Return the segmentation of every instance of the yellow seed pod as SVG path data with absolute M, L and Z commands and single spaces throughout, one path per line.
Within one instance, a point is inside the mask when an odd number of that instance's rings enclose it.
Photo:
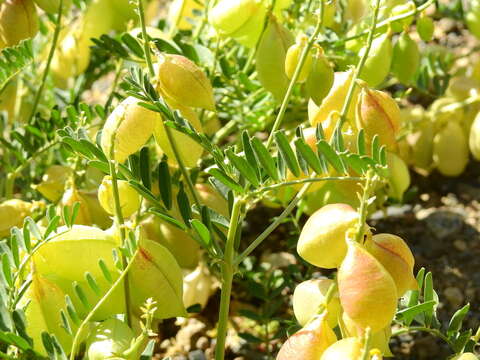
M 398 39 L 394 47 L 393 51 L 392 72 L 402 84 L 410 84 L 414 78 L 415 75 L 420 64 L 420 52 L 417 43 L 413 40 L 411 38 L 407 32 L 403 32 Z
M 16 45 L 21 41 L 35 36 L 39 29 L 39 24 L 38 17 L 33 0 L 5 0 L 0 6 L 0 37 L 5 46 L 10 47 Z
M 110 115 L 104 125 L 101 140 L 101 146 L 107 157 L 111 158 L 112 142 L 114 143 L 114 151 L 113 158 L 119 162 L 123 162 L 132 154 L 138 151 L 147 141 L 153 134 L 155 126 L 162 121 L 160 115 L 139 105 L 140 100 L 133 97 L 128 97 L 119 104 Z
M 195 13 L 197 11 L 201 11 L 205 8 L 203 2 L 195 0 L 175 0 L 170 4 L 168 16 L 168 20 L 172 27 L 176 25 L 176 27 L 181 30 L 188 30 L 192 29 L 193 24 L 197 17 Z
M 319 360 L 340 360 L 338 359 L 347 360 L 357 360 L 362 358 L 364 345 L 360 339 L 355 337 L 347 337 L 336 342 L 326 349 L 322 356 Z
M 393 357 L 389 345 L 389 341 L 391 337 L 392 333 L 391 327 L 389 324 L 387 327 L 377 332 L 371 334 L 370 341 L 370 348 L 375 348 L 388 357 Z M 354 337 L 361 338 L 365 336 L 365 329 L 359 326 L 344 313 L 342 315 L 341 327 L 342 333 L 346 337 Z
M 327 96 L 323 100 L 320 106 L 315 110 L 309 111 L 309 123 L 314 127 L 321 123 L 323 124 L 328 118 L 333 111 L 340 113 L 342 109 L 346 97 L 353 77 L 353 69 L 345 72 L 339 72 L 335 73 L 334 83 Z M 355 109 L 357 104 L 359 91 L 357 86 L 353 95 L 353 99 L 346 117 L 351 121 L 354 121 L 355 117 Z
M 137 211 L 140 207 L 140 197 L 136 190 L 130 186 L 128 182 L 124 180 L 119 180 L 117 181 L 119 196 L 120 208 L 124 217 L 129 217 Z M 113 186 L 111 176 L 105 176 L 98 190 L 98 198 L 101 205 L 105 211 L 111 215 L 115 215 L 115 207 L 113 191 Z
M 294 292 L 292 301 L 294 314 L 297 320 L 301 326 L 304 326 L 317 315 L 321 305 L 326 305 L 327 312 L 326 319 L 330 328 L 334 328 L 338 322 L 338 318 L 341 313 L 341 308 L 337 291 L 328 304 L 325 304 L 325 297 L 331 285 L 335 282 L 329 279 L 323 278 L 325 279 L 314 279 L 305 281 L 296 286 Z
M 445 127 L 436 134 L 433 141 L 433 157 L 434 163 L 440 173 L 444 175 L 453 177 L 458 176 L 464 171 L 467 164 L 469 156 L 467 139 L 460 125 L 456 122 L 448 122 Z
M 300 59 L 302 53 L 307 44 L 308 38 L 304 35 L 300 35 L 297 39 L 296 43 L 290 46 L 286 54 L 285 61 L 285 73 L 289 79 L 292 79 Z M 310 72 L 312 65 L 313 58 L 312 57 L 311 50 L 307 55 L 307 56 L 298 76 L 297 81 L 298 83 L 304 82 L 307 78 Z
M 472 125 L 470 130 L 469 141 L 469 147 L 471 152 L 473 156 L 476 160 L 480 160 L 480 113 L 478 113 Z
M 351 206 L 344 204 L 331 204 L 323 207 L 312 215 L 305 224 L 301 232 L 297 245 L 297 252 L 306 261 L 316 266 L 323 268 L 335 268 L 339 267 L 347 251 L 346 236 L 348 230 L 358 222 L 358 214 Z
M 47 169 L 45 173 L 42 177 L 41 183 L 32 186 L 35 190 L 39 192 L 47 199 L 53 202 L 57 202 L 62 196 L 64 192 L 65 188 L 65 184 L 71 175 L 72 171 L 69 167 L 60 165 L 52 165 Z
M 478 360 L 478 358 L 474 353 L 468 352 L 466 353 L 464 353 L 456 356 L 451 360 Z
M 312 64 L 310 73 L 307 78 L 305 86 L 308 94 L 312 98 L 316 105 L 320 105 L 322 101 L 327 95 L 332 87 L 334 82 L 334 73 L 333 68 L 324 54 L 322 48 L 318 48 L 316 53 L 313 56 Z
M 195 167 L 198 161 L 201 157 L 203 153 L 203 147 L 187 135 L 171 128 L 172 135 L 177 145 L 178 152 L 186 167 Z M 166 132 L 165 126 L 162 120 L 156 122 L 154 130 L 154 136 L 157 143 L 163 152 L 163 153 L 167 155 L 170 162 L 176 164 L 177 162 L 175 154 L 172 148 Z M 199 118 L 193 110 L 170 101 L 169 104 L 173 109 L 179 110 L 181 115 L 194 127 L 197 132 L 204 132 Z
M 329 327 L 326 318 L 327 314 L 325 311 L 323 314 L 318 316 L 301 329 L 288 338 L 286 342 L 282 346 L 275 360 L 308 359 L 319 359 L 326 349 L 338 339 L 332 329 Z
M 203 108 L 209 110 L 215 110 L 215 103 L 211 84 L 205 73 L 194 63 L 186 57 L 180 55 L 162 54 L 159 59 L 156 72 L 157 88 L 159 91 L 178 104 L 185 107 Z
M 386 146 L 388 150 L 393 151 L 397 149 L 396 137 L 399 131 L 401 119 L 400 110 L 396 102 L 388 93 L 363 87 L 358 99 L 356 120 L 358 129 L 364 129 L 367 142 L 370 143 L 375 135 L 378 135 L 381 144 Z
M 289 48 L 294 42 L 294 38 L 290 31 L 277 21 L 274 17 L 270 17 L 268 24 L 262 37 L 259 44 L 256 55 L 256 67 L 258 79 L 264 88 L 272 93 L 278 101 L 282 100 L 288 87 L 289 81 L 285 73 L 285 61 L 287 52 Z
M 345 10 L 346 12 L 345 17 L 346 15 L 346 19 L 351 21 L 355 24 L 359 22 L 363 18 L 366 13 L 367 8 L 367 4 L 365 0 L 348 0 L 347 5 Z
M 413 1 L 409 1 L 405 3 L 400 5 L 394 6 L 392 10 L 391 16 L 398 16 L 409 13 L 410 12 L 416 10 L 416 6 L 414 2 Z M 396 32 L 402 31 L 406 26 L 407 27 L 412 23 L 414 19 L 414 15 L 410 16 L 408 16 L 408 17 L 398 21 L 396 21 L 392 23 L 391 24 L 392 29 Z
M 464 100 L 469 97 L 477 95 L 480 91 L 480 81 L 474 78 L 467 76 L 455 76 L 449 80 L 449 85 L 446 91 L 446 96 L 459 100 Z
M 356 323 L 363 328 L 371 327 L 372 332 L 380 331 L 390 324 L 395 314 L 397 305 L 397 290 L 396 285 L 392 277 L 380 262 L 363 247 L 365 246 L 353 241 L 349 241 L 347 253 L 338 271 L 338 282 L 340 301 L 345 313 Z
M 433 162 L 433 144 L 434 132 L 435 132 L 433 123 L 428 118 L 415 126 L 415 130 L 410 134 L 407 135 L 407 141 L 410 146 L 412 152 L 411 155 L 411 162 L 415 169 L 426 174 L 431 170 Z
M 73 207 L 75 203 L 79 203 L 79 209 L 77 215 L 75 219 L 75 224 L 84 225 L 92 225 L 92 217 L 88 205 L 86 201 L 82 195 L 76 187 L 72 186 L 67 188 L 64 193 L 60 202 L 62 207 L 68 206 L 69 207 Z
M 390 274 L 394 280 L 397 288 L 397 295 L 400 297 L 404 295 L 407 290 L 418 290 L 418 285 L 413 273 L 413 269 L 415 260 L 411 251 L 406 242 L 398 236 L 391 234 L 375 234 L 366 241 L 365 246 L 368 252 L 374 256 L 385 268 Z
M 389 184 L 389 196 L 397 200 L 402 201 L 403 195 L 410 185 L 411 180 L 409 171 L 406 163 L 397 155 L 395 153 L 387 152 L 387 165 L 389 172 L 388 182 Z
M 108 229 L 112 224 L 112 218 L 103 208 L 100 204 L 98 199 L 98 195 L 96 189 L 95 191 L 79 190 L 79 192 L 83 199 L 85 204 L 87 205 L 88 211 L 90 215 L 92 223 L 102 229 Z
M 418 33 L 420 37 L 423 41 L 428 42 L 432 40 L 434 34 L 435 26 L 433 20 L 424 12 L 422 12 L 422 13 L 416 22 L 416 28 Z
M 157 319 L 162 319 L 181 316 L 186 316 L 183 300 L 182 273 L 180 268 L 173 255 L 169 252 L 167 248 L 153 241 L 140 238 L 139 245 L 139 249 L 134 259 L 129 275 L 130 288 L 132 289 L 131 299 L 135 314 L 141 314 L 140 309 L 148 298 L 152 298 L 160 305 L 154 315 Z
M 364 66 L 359 77 L 366 82 L 372 87 L 376 87 L 382 83 L 386 78 L 390 71 L 392 61 L 393 51 L 391 39 L 391 34 L 383 34 L 373 40 L 369 54 Z M 362 57 L 366 50 L 366 46 L 359 51 L 359 56 Z
M 442 128 L 449 122 L 453 121 L 454 122 L 461 123 L 464 117 L 465 113 L 463 107 L 453 106 L 457 101 L 456 99 L 449 97 L 441 97 L 434 101 L 430 106 L 428 110 L 428 115 L 434 125 L 437 132 Z
M 103 3 L 109 7 L 109 13 L 112 19 L 112 29 L 119 31 L 124 31 L 127 27 L 129 22 L 138 21 L 138 15 L 136 12 L 136 4 L 128 0 L 98 0 Z M 144 9 L 147 7 L 147 0 L 142 0 Z
M 267 9 L 261 0 L 223 0 L 218 2 L 209 12 L 209 22 L 220 36 L 225 37 L 231 37 L 247 47 L 253 47 L 256 43 L 261 34 Z
M 32 259 L 35 272 L 47 278 L 58 286 L 70 297 L 81 317 L 85 316 L 88 312 L 82 304 L 71 285 L 74 281 L 81 285 L 89 302 L 94 305 L 107 291 L 111 287 L 111 283 L 105 278 L 101 269 L 98 264 L 100 259 L 104 262 L 106 267 L 110 272 L 114 281 L 118 276 L 118 272 L 114 262 L 112 251 L 120 245 L 116 239 L 98 228 L 80 225 L 75 225 L 70 229 L 63 227 L 59 228 L 55 234 L 50 235 L 50 239 L 35 253 Z M 104 320 L 114 314 L 123 313 L 125 309 L 125 302 L 123 296 L 123 286 L 119 286 L 103 305 L 96 312 L 93 320 Z M 90 288 L 85 277 L 85 272 L 89 272 L 96 281 L 100 290 L 99 295 Z
M 16 226 L 20 228 L 23 226 L 23 222 L 26 217 L 31 215 L 36 208 L 42 204 L 37 202 L 32 202 L 32 203 L 17 199 L 10 199 L 0 203 L 0 237 L 9 236 L 11 228 Z
M 229 218 L 229 213 L 228 204 L 227 200 L 220 195 L 211 185 L 204 183 L 196 183 L 195 187 L 197 194 L 202 205 L 206 205 L 209 208 L 215 211 L 226 218 Z
M 135 338 L 134 332 L 132 330 L 126 323 L 115 318 L 110 318 L 96 325 L 87 339 L 87 352 L 89 360 L 98 360 L 111 359 L 129 349 Z M 134 354 L 138 356 L 140 354 Z
M 198 265 L 193 271 L 188 270 L 184 270 L 183 285 L 183 303 L 187 309 L 191 306 L 198 304 L 204 309 L 207 304 L 208 300 L 212 294 L 213 286 L 213 277 L 203 263 Z
M 60 310 L 66 311 L 65 294 L 60 287 L 53 282 L 35 272 L 32 276 L 32 282 L 25 295 L 22 300 L 27 306 L 25 310 L 26 330 L 27 334 L 32 338 L 34 347 L 36 351 L 46 356 L 47 354 L 42 344 L 42 333 L 47 332 L 56 336 L 56 338 L 62 346 L 65 352 L 69 353 L 72 343 L 72 339 L 61 325 L 62 324 Z M 76 330 L 75 324 L 71 323 L 72 331 Z

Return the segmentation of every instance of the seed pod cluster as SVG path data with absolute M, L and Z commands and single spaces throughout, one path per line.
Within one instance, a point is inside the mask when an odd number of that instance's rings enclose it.
M 37 33 L 39 29 L 39 22 L 38 17 L 33 0 L 5 0 L 0 6 L 0 44 L 3 44 L 0 48 L 18 45 L 20 41 L 34 37 Z

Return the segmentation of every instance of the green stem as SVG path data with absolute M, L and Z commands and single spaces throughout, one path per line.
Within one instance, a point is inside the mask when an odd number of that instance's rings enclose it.
M 236 266 L 234 262 L 234 257 L 235 251 L 234 247 L 240 220 L 241 218 L 241 210 L 243 206 L 243 201 L 235 198 L 232 211 L 225 249 L 224 257 L 221 269 L 222 282 L 219 315 L 215 353 L 215 360 L 224 360 L 226 340 L 228 328 L 229 309 L 233 278 L 235 272 Z
M 58 40 L 61 27 L 61 23 L 63 10 L 63 0 L 60 0 L 57 18 L 53 37 L 51 46 L 47 60 L 46 66 L 43 73 L 42 80 L 41 84 L 36 94 L 29 119 L 33 118 L 35 114 L 46 83 L 54 53 L 55 53 L 56 47 Z
M 73 340 L 72 347 L 69 359 L 71 360 L 75 360 L 75 358 L 77 351 L 83 332 L 88 325 L 92 318 L 95 314 L 98 309 L 107 301 L 110 296 L 116 289 L 120 285 L 122 281 L 126 281 L 128 272 L 134 261 L 132 260 L 137 256 L 138 250 L 133 254 L 132 259 L 124 269 L 118 278 L 90 312 L 88 314 L 82 322 L 76 332 Z
M 366 360 L 370 359 L 369 353 L 370 349 L 371 335 L 371 328 L 369 327 L 367 327 L 365 331 L 365 336 L 363 352 L 361 358 L 361 360 Z
M 237 266 L 248 256 L 269 236 L 283 221 L 293 210 L 298 203 L 309 188 L 312 183 L 306 183 L 296 195 L 280 215 L 275 219 L 273 223 L 269 226 L 248 246 L 241 254 L 237 256 L 234 262 L 234 265 Z M 315 177 L 315 174 L 311 175 Z
M 436 0 L 429 0 L 414 10 L 403 14 L 392 17 L 382 21 L 376 25 L 375 30 L 378 30 L 388 26 L 392 23 L 409 17 L 421 12 L 430 6 L 435 3 Z M 334 47 L 338 47 L 343 46 L 344 43 L 353 40 L 363 37 L 369 34 L 369 29 L 360 33 L 350 37 L 343 39 L 335 44 Z
M 266 147 L 269 148 L 273 141 L 275 132 L 279 129 L 282 122 L 289 102 L 294 88 L 303 66 L 307 58 L 309 52 L 311 48 L 315 42 L 318 35 L 322 27 L 323 21 L 324 0 L 320 0 L 320 10 L 318 18 L 317 24 L 313 33 L 308 40 L 307 44 L 303 49 L 300 58 L 290 82 L 276 118 L 274 122 L 273 126 L 266 144 Z
M 367 45 L 365 51 L 358 64 L 356 68 L 350 85 L 348 91 L 347 96 L 342 108 L 340 116 L 340 121 L 338 121 L 335 131 L 335 136 L 331 139 L 333 140 L 340 135 L 343 124 L 345 123 L 348 111 L 353 100 L 354 92 L 357 85 L 357 81 L 363 69 L 370 52 L 373 41 L 374 36 L 379 12 L 380 4 L 380 0 L 377 0 L 375 5 L 372 23 L 370 29 L 368 33 Z
M 360 177 L 318 177 L 310 178 L 312 177 L 304 179 L 295 180 L 284 182 L 261 188 L 256 191 L 251 193 L 249 196 L 250 197 L 254 196 L 258 194 L 277 189 L 282 187 L 303 184 L 308 183 L 312 183 L 326 181 L 364 181 L 364 178 Z
M 115 77 L 111 87 L 110 94 L 105 104 L 105 110 L 109 108 L 113 100 L 116 88 L 118 84 L 122 71 L 123 61 L 124 63 L 123 59 L 119 59 L 116 64 Z
M 195 30 L 192 37 L 192 42 L 196 42 L 202 32 L 204 28 L 208 23 L 208 15 L 210 3 L 210 0 L 205 1 L 204 13 L 202 19 L 199 25 Z M 178 26 L 178 19 L 175 27 L 176 29 Z M 170 33 L 171 37 L 174 34 Z M 183 6 L 185 4 L 185 0 L 184 2 Z
M 142 31 L 143 43 L 145 56 L 150 76 L 153 77 L 154 75 L 154 69 L 151 57 L 149 39 L 146 29 L 145 19 L 143 6 L 143 2 L 142 0 L 138 0 L 138 3 L 137 8 L 139 13 L 139 17 Z
M 374 172 L 371 168 L 367 173 L 366 178 L 366 182 L 364 186 L 363 193 L 361 201 L 359 211 L 358 209 L 359 215 L 357 230 L 355 236 L 355 242 L 361 243 L 365 233 L 365 226 L 368 213 L 368 201 L 370 197 L 370 194 L 375 183 L 374 180 Z
M 175 140 L 173 136 L 172 129 L 164 124 L 162 119 L 162 123 L 165 129 L 169 142 L 174 153 L 175 158 L 185 180 L 196 205 L 200 210 L 201 205 L 197 194 L 190 177 L 181 157 Z M 148 67 L 150 76 L 154 78 L 154 70 L 151 58 L 149 42 L 148 37 L 146 30 L 143 7 L 142 1 L 138 1 L 138 9 L 139 15 L 142 31 L 142 36 L 144 40 L 144 49 L 146 60 Z

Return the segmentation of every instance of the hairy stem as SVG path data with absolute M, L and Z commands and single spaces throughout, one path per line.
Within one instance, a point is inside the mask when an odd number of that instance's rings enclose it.
M 307 44 L 303 49 L 300 58 L 290 82 L 275 120 L 273 126 L 266 144 L 267 148 L 269 148 L 273 141 L 275 132 L 279 129 L 284 118 L 285 113 L 296 83 L 299 76 L 302 68 L 307 58 L 309 52 L 315 42 L 320 31 L 322 27 L 323 21 L 324 0 L 320 0 L 320 9 L 317 23 L 315 29 L 313 33 L 308 40 Z
M 228 329 L 228 324 L 230 299 L 233 279 L 236 267 L 234 260 L 235 250 L 234 246 L 240 221 L 242 217 L 241 210 L 243 206 L 243 201 L 239 199 L 234 200 L 225 249 L 225 251 L 221 271 L 222 282 L 219 315 L 215 353 L 215 360 L 223 360 L 225 351 L 226 340 Z

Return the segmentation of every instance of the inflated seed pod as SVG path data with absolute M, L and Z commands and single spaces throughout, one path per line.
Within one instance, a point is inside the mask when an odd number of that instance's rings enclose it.
M 84 308 L 71 283 L 76 282 L 81 285 L 90 304 L 96 304 L 112 285 L 104 276 L 98 260 L 102 259 L 114 281 L 118 276 L 118 272 L 114 262 L 112 251 L 120 245 L 118 240 L 98 228 L 87 226 L 75 225 L 70 229 L 62 227 L 58 229 L 56 233 L 51 235 L 49 240 L 32 257 L 34 271 L 53 282 L 69 295 L 77 311 L 81 317 L 85 316 L 89 309 Z M 111 316 L 125 311 L 125 303 L 123 295 L 123 286 L 119 286 L 102 306 L 95 313 L 93 320 L 103 320 Z M 85 277 L 88 271 L 95 280 L 99 289 L 99 294 L 93 291 L 89 286 Z
M 335 333 L 333 331 L 328 325 L 326 318 L 326 311 L 323 314 L 318 316 L 305 326 L 288 338 L 286 342 L 282 346 L 275 360 L 313 359 L 319 359 L 327 348 L 337 340 Z
M 112 224 L 112 218 L 103 208 L 100 204 L 98 198 L 98 194 L 96 190 L 92 191 L 82 190 L 78 190 L 83 199 L 88 209 L 91 219 L 92 224 L 97 226 L 102 229 L 108 229 Z
M 480 91 L 480 81 L 474 78 L 468 76 L 464 76 L 460 75 L 461 76 L 455 76 L 450 79 L 448 87 L 446 91 L 446 95 L 454 99 L 460 100 L 464 100 L 469 97 L 477 95 Z
M 430 106 L 428 110 L 428 115 L 431 121 L 432 121 L 437 132 L 445 126 L 449 122 L 456 122 L 459 124 L 461 123 L 465 115 L 465 111 L 463 107 L 459 107 L 454 105 L 457 101 L 455 98 L 449 97 L 442 97 L 435 100 Z
M 334 281 L 330 279 L 324 278 L 322 279 L 314 279 L 305 281 L 296 286 L 292 299 L 293 309 L 296 318 L 300 325 L 304 326 L 317 315 L 321 304 L 326 305 L 327 313 L 326 317 L 329 327 L 333 328 L 337 325 L 339 317 L 341 313 L 341 308 L 337 291 L 328 304 L 324 304 L 327 293 L 329 289 L 334 283 Z
M 101 142 L 101 146 L 107 157 L 112 158 L 119 162 L 123 162 L 132 154 L 138 151 L 147 141 L 153 134 L 156 125 L 162 121 L 160 115 L 139 105 L 140 100 L 133 97 L 128 97 L 119 104 L 109 116 L 103 128 Z M 114 143 L 113 154 L 111 154 L 112 146 Z
M 0 37 L 4 45 L 8 47 L 15 46 L 21 41 L 35 36 L 39 29 L 39 22 L 38 17 L 33 0 L 5 0 L 0 6 Z
M 187 135 L 171 128 L 172 135 L 175 140 L 179 154 L 185 166 L 190 167 L 194 167 L 203 154 L 203 147 Z M 176 164 L 177 160 L 166 132 L 165 126 L 162 120 L 156 122 L 154 130 L 154 136 L 157 143 L 163 152 L 168 156 L 169 162 Z M 203 132 L 202 125 L 198 116 L 193 110 L 170 101 L 169 104 L 172 109 L 179 110 L 182 117 L 184 117 L 194 127 L 197 132 Z
M 185 270 L 185 274 L 183 278 L 183 301 L 185 308 L 198 304 L 204 309 L 210 296 L 211 296 L 213 288 L 213 276 L 209 272 L 205 265 L 200 264 L 193 271 Z
M 363 18 L 366 13 L 367 8 L 368 4 L 365 0 L 348 0 L 347 5 L 345 9 L 346 13 L 345 15 L 347 20 L 351 21 L 355 24 L 359 22 Z
M 468 353 L 464 353 L 456 356 L 451 360 L 478 360 L 478 358 L 475 354 L 471 352 L 466 352 Z
M 373 40 L 368 57 L 362 70 L 359 77 L 366 82 L 372 87 L 376 87 L 382 83 L 386 78 L 390 71 L 392 59 L 393 47 L 392 49 L 391 35 L 387 33 L 379 36 Z M 362 57 L 366 50 L 366 46 L 359 51 L 359 56 Z
M 360 338 L 354 337 L 348 337 L 338 341 L 333 344 L 325 351 L 320 360 L 355 360 L 364 359 L 364 344 Z M 382 360 L 381 352 L 376 349 L 372 349 L 369 353 L 366 358 L 368 360 Z
M 347 253 L 338 271 L 338 282 L 340 301 L 345 313 L 356 323 L 363 328 L 370 327 L 373 333 L 381 330 L 391 323 L 395 314 L 397 305 L 397 290 L 395 282 L 393 278 L 381 263 L 360 244 L 349 240 Z
M 433 157 L 434 163 L 439 172 L 445 176 L 449 176 L 454 177 L 459 175 L 464 171 L 469 159 L 468 145 L 468 141 L 460 125 L 456 122 L 451 121 L 447 123 L 445 127 L 436 134 L 433 141 Z
M 11 200 L 6 200 L 0 203 L 0 238 L 3 237 L 9 236 L 11 228 L 15 226 L 21 228 L 23 224 L 24 219 L 32 214 L 37 207 L 43 206 L 38 202 L 28 202 L 18 199 L 9 199 Z
M 433 19 L 430 17 L 424 12 L 422 12 L 422 13 L 416 22 L 416 29 L 420 37 L 423 41 L 428 42 L 432 40 L 433 39 L 434 31 L 435 27 Z
M 469 147 L 471 152 L 473 156 L 476 160 L 480 160 L 480 113 L 478 113 L 470 129 L 469 142 Z
M 153 241 L 141 238 L 138 245 L 139 249 L 134 259 L 129 274 L 130 289 L 132 289 L 131 298 L 131 302 L 134 309 L 134 313 L 138 314 L 142 313 L 140 309 L 148 298 L 152 298 L 160 305 L 154 315 L 155 318 L 162 319 L 181 316 L 185 316 L 186 312 L 183 302 L 182 271 L 174 257 L 167 248 Z
M 69 186 L 65 191 L 61 199 L 60 204 L 63 207 L 67 206 L 69 207 L 73 207 L 75 203 L 79 203 L 79 209 L 77 215 L 75 219 L 75 224 L 84 225 L 92 225 L 92 217 L 87 203 L 83 196 L 75 186 Z
M 388 150 L 393 151 L 397 149 L 396 137 L 400 128 L 401 117 L 399 108 L 396 102 L 388 93 L 363 87 L 360 93 L 357 106 L 357 117 L 356 115 L 357 127 L 360 129 L 364 129 L 366 137 L 368 143 L 370 143 L 375 135 L 378 135 L 381 144 L 386 146 Z
M 125 31 L 129 22 L 138 20 L 138 15 L 136 11 L 136 4 L 128 0 L 99 0 L 109 6 L 112 19 L 112 29 L 119 31 Z M 144 10 L 147 6 L 147 0 L 142 0 L 144 8 Z
M 394 6 L 392 10 L 391 16 L 398 16 L 406 14 L 415 10 L 416 6 L 414 2 L 412 1 L 407 1 L 406 3 L 399 5 Z M 407 27 L 412 23 L 414 19 L 414 15 L 405 18 L 401 20 L 391 23 L 391 25 L 392 29 L 396 32 L 398 32 Z
M 397 295 L 400 297 L 404 295 L 407 290 L 415 290 L 419 287 L 413 274 L 414 260 L 413 254 L 404 240 L 398 236 L 391 234 L 377 234 L 366 240 L 365 246 L 369 253 L 373 255 L 385 268 L 390 274 L 394 280 L 397 288 Z
M 32 276 L 32 282 L 27 291 L 22 301 L 27 304 L 25 311 L 26 331 L 28 335 L 32 338 L 34 350 L 46 356 L 47 352 L 43 346 L 42 337 L 42 332 L 47 332 L 56 336 L 56 338 L 62 346 L 65 352 L 69 353 L 72 343 L 72 339 L 62 326 L 60 310 L 66 311 L 65 294 L 60 287 L 53 282 L 35 272 Z M 71 322 L 72 330 L 75 331 L 76 325 Z
M 411 133 L 407 135 L 407 141 L 412 151 L 411 156 L 412 164 L 416 169 L 420 169 L 424 172 L 429 172 L 432 167 L 433 161 L 433 149 L 434 127 L 430 120 L 426 119 L 415 126 L 415 130 Z
M 290 31 L 277 21 L 274 17 L 270 17 L 268 24 L 262 37 L 259 44 L 256 55 L 256 67 L 258 79 L 264 88 L 272 93 L 277 100 L 282 100 L 288 87 L 289 81 L 285 73 L 285 60 L 287 51 L 294 42 L 294 38 Z
M 253 47 L 256 43 L 261 34 L 266 13 L 266 8 L 262 1 L 258 0 L 220 0 L 215 6 L 210 9 L 208 18 L 210 23 L 220 36 L 233 38 L 242 44 L 248 47 Z
M 156 72 L 157 88 L 161 93 L 165 95 L 178 104 L 185 107 L 203 108 L 209 110 L 215 110 L 215 103 L 211 84 L 205 73 L 194 63 L 186 57 L 180 55 L 166 54 L 162 54 L 159 59 Z
M 393 51 L 392 72 L 400 82 L 407 85 L 412 82 L 416 73 L 420 63 L 420 52 L 417 43 L 413 40 L 411 38 L 407 32 L 403 32 L 399 37 L 394 47 Z
M 316 266 L 323 268 L 336 268 L 340 266 L 347 251 L 346 237 L 347 231 L 357 223 L 359 214 L 350 206 L 345 204 L 331 204 L 323 207 L 312 215 L 305 224 L 301 232 L 297 245 L 297 252 L 306 261 Z
M 42 177 L 42 181 L 36 185 L 32 185 L 32 188 L 39 192 L 47 199 L 53 202 L 58 201 L 62 196 L 64 192 L 65 188 L 65 184 L 67 180 L 71 175 L 72 170 L 69 167 L 60 165 L 53 165 L 48 167 L 45 173 Z
M 328 118 L 333 111 L 340 113 L 342 109 L 349 88 L 354 75 L 353 70 L 351 70 L 344 72 L 339 72 L 335 73 L 334 81 L 333 85 L 328 94 L 322 101 L 321 105 L 309 112 L 309 123 L 314 127 L 321 123 L 323 124 Z M 355 117 L 355 111 L 358 99 L 359 89 L 356 87 L 351 105 L 347 114 L 347 118 L 351 121 L 354 121 Z
M 392 333 L 391 327 L 389 324 L 387 327 L 377 332 L 371 334 L 370 341 L 370 348 L 375 348 L 380 350 L 383 355 L 389 357 L 393 357 L 389 345 L 389 341 L 391 337 Z M 359 326 L 344 313 L 342 315 L 341 329 L 343 334 L 347 337 L 354 337 L 361 338 L 365 336 L 365 329 Z
M 175 0 L 170 4 L 168 16 L 168 20 L 171 26 L 176 26 L 180 30 L 188 30 L 192 29 L 193 24 L 196 18 L 195 13 L 196 11 L 200 11 L 204 9 L 204 5 L 203 2 L 195 0 Z
M 134 333 L 128 325 L 116 318 L 110 318 L 96 325 L 87 339 L 87 352 L 89 360 L 101 360 L 110 359 L 115 356 L 121 356 L 123 352 L 129 349 L 135 338 Z M 141 354 L 131 354 L 136 356 L 130 356 L 127 358 L 122 357 L 121 359 L 129 360 L 133 360 Z
M 220 195 L 217 190 L 214 189 L 211 185 L 204 183 L 196 183 L 195 187 L 197 194 L 202 205 L 204 205 L 221 215 L 228 219 L 229 217 L 229 211 L 228 204 L 227 200 Z
M 305 87 L 310 98 L 314 101 L 316 105 L 320 106 L 322 101 L 326 97 L 333 85 L 334 81 L 334 73 L 333 68 L 324 54 L 322 49 L 319 47 L 313 56 L 310 74 L 308 76 L 306 82 Z
M 130 186 L 128 182 L 124 180 L 117 180 L 117 183 L 119 195 L 120 208 L 124 217 L 129 217 L 139 209 L 140 205 L 140 197 L 136 190 Z M 98 190 L 98 198 L 101 205 L 105 211 L 111 215 L 115 215 L 115 204 L 114 200 L 112 179 L 111 176 L 105 176 Z
M 289 79 L 293 78 L 294 74 L 301 57 L 301 55 L 307 45 L 308 39 L 306 35 L 300 35 L 297 39 L 295 43 L 288 48 L 285 59 L 285 73 Z M 302 66 L 297 80 L 300 83 L 305 81 L 310 73 L 312 65 L 312 54 L 311 49 L 306 57 L 305 61 Z
M 405 192 L 410 185 L 411 180 L 409 171 L 407 165 L 403 159 L 394 153 L 387 152 L 387 165 L 389 172 L 388 180 L 389 186 L 389 196 L 397 200 L 401 201 Z

